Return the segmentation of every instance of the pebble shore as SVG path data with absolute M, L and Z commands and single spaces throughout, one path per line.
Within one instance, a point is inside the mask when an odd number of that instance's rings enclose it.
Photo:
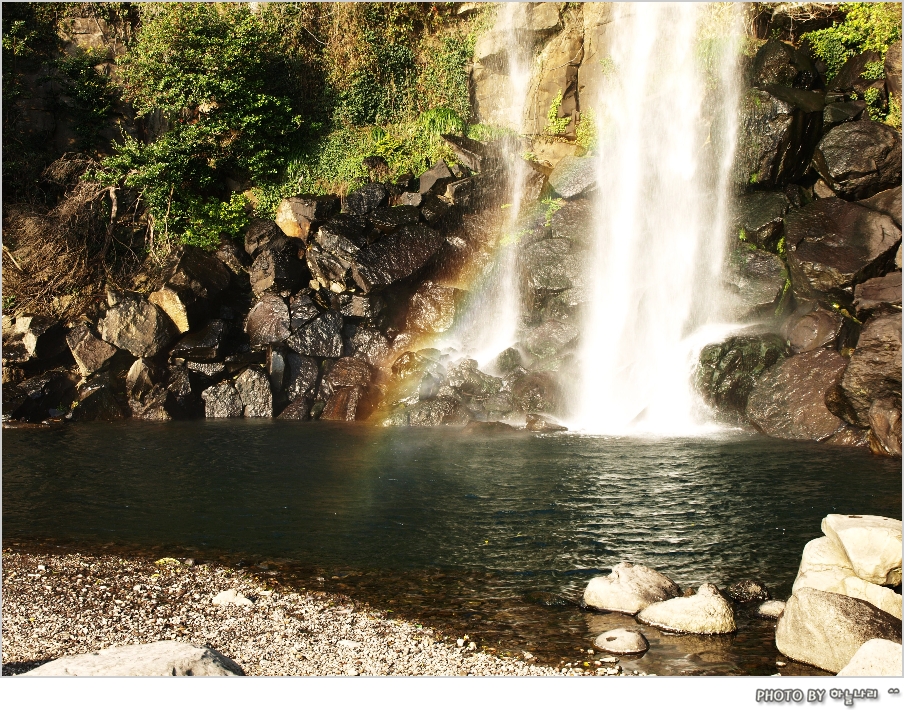
M 439 631 L 408 621 L 387 618 L 383 613 L 333 593 L 280 587 L 247 572 L 214 563 L 196 564 L 190 559 L 155 559 L 81 554 L 33 554 L 7 549 L 3 550 L 2 647 L 3 676 L 19 674 L 62 656 L 93 652 L 112 646 L 177 640 L 210 647 L 236 661 L 248 676 L 392 676 L 541 676 L 620 675 L 624 673 L 613 658 L 610 663 L 560 668 L 532 663 L 532 659 L 485 652 L 467 638 L 444 638 Z M 249 605 L 213 605 L 213 596 L 233 588 L 253 603 Z

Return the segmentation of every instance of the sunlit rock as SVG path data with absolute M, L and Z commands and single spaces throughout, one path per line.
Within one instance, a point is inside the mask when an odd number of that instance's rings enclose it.
M 705 584 L 700 587 L 695 595 L 688 597 L 677 597 L 649 605 L 638 614 L 639 621 L 667 631 L 701 634 L 721 634 L 734 632 L 736 628 L 732 606 L 719 592 L 715 585 Z
M 863 644 L 857 651 L 845 667 L 838 672 L 837 676 L 885 676 L 900 677 L 902 673 L 902 644 L 882 639 L 871 639 Z
M 862 515 L 842 515 L 832 514 L 823 519 L 822 530 L 826 536 L 842 549 L 847 556 L 857 576 L 869 582 L 882 585 L 897 585 L 901 583 L 902 552 L 902 521 L 880 516 Z
M 648 567 L 627 562 L 621 562 L 614 567 L 610 575 L 591 579 L 583 595 L 584 604 L 595 609 L 635 614 L 652 604 L 676 597 L 680 591 L 678 585 L 664 575 Z

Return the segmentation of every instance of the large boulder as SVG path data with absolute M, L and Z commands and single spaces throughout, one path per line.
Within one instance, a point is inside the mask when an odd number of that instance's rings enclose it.
M 621 562 L 614 567 L 608 576 L 593 577 L 586 587 L 583 597 L 583 602 L 586 606 L 600 610 L 636 614 L 652 604 L 676 597 L 680 592 L 679 586 L 666 576 L 648 567 L 627 562 Z
M 289 243 L 288 239 L 281 235 L 256 252 L 256 256 L 249 270 L 250 281 L 253 292 L 258 296 L 268 291 L 275 292 L 294 291 L 302 281 L 305 271 L 303 263 L 297 258 L 297 249 Z
M 739 318 L 743 319 L 763 315 L 772 315 L 781 304 L 786 295 L 788 274 L 784 264 L 778 256 L 763 250 L 742 246 L 732 252 L 726 276 L 727 284 L 736 297 L 736 306 Z
M 869 676 L 885 676 L 900 677 L 902 673 L 902 644 L 882 639 L 871 639 L 862 645 L 843 669 L 836 674 L 840 676 L 852 676 L 856 677 Z
M 124 413 L 114 393 L 112 383 L 107 373 L 101 373 L 79 385 L 77 392 L 78 401 L 72 413 L 72 419 L 77 422 L 98 421 L 114 421 L 124 418 Z
M 737 200 L 734 222 L 734 230 L 738 237 L 762 249 L 771 250 L 775 248 L 783 233 L 783 218 L 790 208 L 791 203 L 784 193 L 776 191 L 759 191 L 740 196 Z
M 423 195 L 430 192 L 441 193 L 445 191 L 446 185 L 454 180 L 454 176 L 443 159 L 439 160 L 434 166 L 422 174 L 419 179 L 419 193 Z
M 901 313 L 902 303 L 902 271 L 895 271 L 883 276 L 870 279 L 856 286 L 854 292 L 854 305 L 857 316 L 860 320 L 865 321 L 872 315 Z
M 817 308 L 794 319 L 788 324 L 788 342 L 792 350 L 796 353 L 807 352 L 834 345 L 842 331 L 844 320 L 838 313 L 821 308 Z
M 617 628 L 602 633 L 594 639 L 593 646 L 606 653 L 621 655 L 629 655 L 643 653 L 649 648 L 649 643 L 642 633 L 635 629 Z
M 212 303 L 229 287 L 231 280 L 231 273 L 221 259 L 199 248 L 191 246 L 183 246 L 174 255 L 164 273 L 164 285 L 149 296 L 149 301 L 157 306 L 169 316 L 179 333 L 185 333 L 200 326 L 209 317 Z
M 352 267 L 352 274 L 357 285 L 366 293 L 376 288 L 387 286 L 413 274 L 422 268 L 439 250 L 446 241 L 439 232 L 423 225 L 419 224 L 406 226 L 361 250 L 357 262 Z
M 558 410 L 562 402 L 562 393 L 561 388 L 553 375 L 546 372 L 533 372 L 524 374 L 518 373 L 508 376 L 511 383 L 512 402 L 515 411 L 530 413 L 535 413 L 539 412 L 552 413 Z
M 40 666 L 24 674 L 30 676 L 112 676 L 127 677 L 217 676 L 244 676 L 241 667 L 229 658 L 210 648 L 176 641 L 159 641 L 152 643 L 108 648 L 96 652 L 63 657 Z
M 901 184 L 901 138 L 899 133 L 890 126 L 872 121 L 855 121 L 836 126 L 826 133 L 818 145 L 813 158 L 813 166 L 832 190 L 840 196 L 849 199 L 862 199 Z
M 850 423 L 863 427 L 869 426 L 869 412 L 873 401 L 885 398 L 900 398 L 902 385 L 901 334 L 902 318 L 900 313 L 896 315 L 881 316 L 871 319 L 866 323 L 840 383 L 840 390 L 847 405 L 843 415 Z
M 902 216 L 902 188 L 900 185 L 891 189 L 880 192 L 868 198 L 859 201 L 858 204 L 888 216 L 900 227 Z
M 240 396 L 243 407 L 243 413 L 245 417 L 273 417 L 273 399 L 269 380 L 265 373 L 255 367 L 250 367 L 241 373 L 235 382 L 235 388 Z
M 901 231 L 889 217 L 855 204 L 836 198 L 829 198 L 816 201 L 799 210 L 791 211 L 785 218 L 787 256 L 794 292 L 802 300 L 817 300 L 827 296 L 850 302 L 853 286 L 881 273 L 889 267 L 901 237 Z
M 442 333 L 452 327 L 456 313 L 456 299 L 458 292 L 455 288 L 438 284 L 431 281 L 426 281 L 416 290 L 411 299 L 407 316 L 406 329 L 428 333 Z
M 902 417 L 901 400 L 890 397 L 874 400 L 870 407 L 869 414 L 870 429 L 868 441 L 872 452 L 879 455 L 902 457 Z
M 287 340 L 288 346 L 297 353 L 314 357 L 320 357 L 337 358 L 341 356 L 343 347 L 342 336 L 343 318 L 337 311 L 331 310 L 322 313 L 293 332 Z
M 597 161 L 593 155 L 579 157 L 567 156 L 558 163 L 549 175 L 549 186 L 556 194 L 566 199 L 571 199 L 593 188 L 597 180 Z
M 117 352 L 117 348 L 101 339 L 88 324 L 80 323 L 71 329 L 66 338 L 67 342 L 81 374 L 87 376 L 103 368 Z
M 818 75 L 810 59 L 805 50 L 796 49 L 790 45 L 775 39 L 772 39 L 763 44 L 756 53 L 751 70 L 751 83 L 758 86 L 781 85 L 791 87 L 807 89 L 812 86 Z
M 361 216 L 368 214 L 385 205 L 388 197 L 388 193 L 385 187 L 379 183 L 370 183 L 346 195 L 342 202 L 342 210 L 346 213 Z
M 321 221 L 330 217 L 339 209 L 340 201 L 338 197 L 331 195 L 318 196 L 304 195 L 299 195 L 283 199 L 277 209 L 275 222 L 286 236 L 300 239 L 307 241 L 312 225 L 315 221 Z
M 821 525 L 823 533 L 845 553 L 858 577 L 874 584 L 895 586 L 901 583 L 902 551 L 902 521 L 880 516 L 831 514 L 824 518 Z
M 198 361 L 212 361 L 219 358 L 223 342 L 227 329 L 226 321 L 219 319 L 213 319 L 202 329 L 187 334 L 181 338 L 171 350 L 171 356 L 186 358 Z
M 735 623 L 732 605 L 720 594 L 718 589 L 712 584 L 703 584 L 692 597 L 677 597 L 649 605 L 638 614 L 638 621 L 671 632 L 703 634 L 722 634 L 735 632 L 737 628 Z
M 722 342 L 708 345 L 701 351 L 695 377 L 696 387 L 707 403 L 722 411 L 738 414 L 745 412 L 750 394 L 757 379 L 766 371 L 786 356 L 788 352 L 785 342 L 778 336 L 769 334 L 761 336 L 733 336 Z
M 354 387 L 341 387 L 334 390 L 327 400 L 320 416 L 320 420 L 335 421 L 354 421 L 357 417 L 364 391 L 362 387 L 352 386 Z
M 252 345 L 266 345 L 284 342 L 290 335 L 290 313 L 285 301 L 278 294 L 264 293 L 251 309 L 246 319 L 245 330 L 248 335 Z
M 176 330 L 168 316 L 161 310 L 138 294 L 110 290 L 107 294 L 108 309 L 105 316 L 98 323 L 99 332 L 103 340 L 138 357 L 153 357 L 168 345 L 176 334 Z
M 781 362 L 764 374 L 754 385 L 746 406 L 746 415 L 749 421 L 763 433 L 778 438 L 819 441 L 830 437 L 844 425 L 843 421 L 830 412 L 825 403 L 825 392 L 835 385 L 844 371 L 848 362 L 834 350 L 821 349 L 796 355 Z
M 201 396 L 205 404 L 205 417 L 210 418 L 224 418 L 241 417 L 243 413 L 243 405 L 241 397 L 232 384 L 228 383 L 220 383 L 203 391 Z
M 556 238 L 542 240 L 530 245 L 524 250 L 523 257 L 527 286 L 538 295 L 542 295 L 582 286 L 584 282 L 583 275 L 583 261 L 577 253 L 571 240 L 563 238 Z
M 901 643 L 901 620 L 862 600 L 842 595 L 809 588 L 801 588 L 790 597 L 776 627 L 776 646 L 781 653 L 794 660 L 805 663 L 836 673 L 847 665 L 860 647 L 867 641 L 874 638 L 884 639 L 897 643 Z

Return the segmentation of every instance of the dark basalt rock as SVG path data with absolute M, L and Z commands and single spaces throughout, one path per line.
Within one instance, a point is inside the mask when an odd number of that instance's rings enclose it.
M 901 227 L 902 207 L 902 187 L 898 186 L 891 189 L 880 192 L 869 198 L 859 201 L 858 204 L 886 215 L 890 217 L 898 227 Z
M 756 581 L 750 580 L 743 580 L 728 587 L 727 592 L 728 597 L 737 602 L 744 604 L 756 601 L 765 601 L 771 598 L 770 592 L 764 585 Z
M 311 298 L 307 293 L 300 292 L 290 299 L 289 307 L 290 329 L 294 331 L 297 330 L 319 315 L 320 311 L 316 306 Z
M 428 373 L 432 375 L 438 380 L 443 380 L 447 374 L 446 370 L 433 353 L 425 350 L 416 352 L 408 351 L 399 356 L 392 365 L 392 373 L 395 378 L 403 380 L 413 376 Z M 472 369 L 470 363 L 474 363 L 473 367 L 476 369 L 476 361 L 465 361 L 470 364 L 464 366 L 466 370 Z
M 340 207 L 340 198 L 334 195 L 300 195 L 292 197 L 286 199 L 291 203 L 293 212 L 298 215 L 306 218 L 311 221 L 321 221 L 329 218 L 339 211 Z
M 869 413 L 872 402 L 879 399 L 900 397 L 902 383 L 901 337 L 902 317 L 900 313 L 895 315 L 879 316 L 866 321 L 855 350 L 840 382 L 841 393 L 850 407 L 840 415 L 850 423 L 862 427 L 869 426 Z
M 349 194 L 344 198 L 342 208 L 345 213 L 361 216 L 366 215 L 385 205 L 388 198 L 388 193 L 385 187 L 379 183 L 370 183 L 355 191 Z
M 165 283 L 176 288 L 187 289 L 191 291 L 200 298 L 209 300 L 217 297 L 229 287 L 231 282 L 230 270 L 215 256 L 197 247 L 187 245 L 180 248 L 168 269 L 164 274 Z
M 445 243 L 443 236 L 438 232 L 423 225 L 409 225 L 362 250 L 357 263 L 352 266 L 352 273 L 356 283 L 366 294 L 374 289 L 387 286 L 412 275 L 426 265 Z
M 243 413 L 243 404 L 238 392 L 232 384 L 226 383 L 220 383 L 204 391 L 201 396 L 205 403 L 205 417 L 210 418 L 224 418 L 241 417 Z
M 580 333 L 575 323 L 558 320 L 547 320 L 540 325 L 530 330 L 525 339 L 525 346 L 528 352 L 538 359 L 550 358 L 561 354 L 567 350 L 568 346 L 576 341 Z
M 842 331 L 844 320 L 839 314 L 819 307 L 812 311 L 794 319 L 788 330 L 788 342 L 792 350 L 796 353 L 808 352 L 814 350 L 835 345 Z
M 822 106 L 818 111 L 806 112 L 790 102 L 791 96 L 781 98 L 765 90 L 751 89 L 744 96 L 741 102 L 741 118 L 739 128 L 739 142 L 735 167 L 735 180 L 739 185 L 765 187 L 780 186 L 800 179 L 806 173 L 813 150 L 819 138 L 822 125 Z
M 730 267 L 726 276 L 728 285 L 737 296 L 739 313 L 741 318 L 771 314 L 781 307 L 782 300 L 786 293 L 788 274 L 781 259 L 774 254 L 758 249 L 749 248 L 742 245 L 733 252 L 730 259 Z
M 534 432 L 547 432 L 568 431 L 567 427 L 562 426 L 545 417 L 532 413 L 528 413 L 526 419 L 526 430 Z
M 544 220 L 549 222 L 549 235 L 551 239 L 567 239 L 582 245 L 592 245 L 595 235 L 595 228 L 594 223 L 596 216 L 594 204 L 592 200 L 580 197 L 562 202 L 555 210 L 544 209 Z
M 139 357 L 152 357 L 163 350 L 172 340 L 176 332 L 171 320 L 163 311 L 138 294 L 111 290 L 107 292 L 108 311 L 98 324 L 100 335 L 106 341 Z
M 301 396 L 290 403 L 281 413 L 278 418 L 286 420 L 305 420 L 309 419 L 311 411 L 311 399 Z
M 785 342 L 778 336 L 770 334 L 761 336 L 734 336 L 721 343 L 707 345 L 701 352 L 695 376 L 696 387 L 708 404 L 722 411 L 737 414 L 743 414 L 748 404 L 748 398 L 756 381 L 764 372 L 784 358 L 788 352 Z
M 868 64 L 881 61 L 881 57 L 877 52 L 870 50 L 859 54 L 855 55 L 846 60 L 835 76 L 828 85 L 828 89 L 834 91 L 848 91 L 853 89 L 862 93 L 864 88 L 871 81 L 861 78 Z
M 420 206 L 420 213 L 423 218 L 429 225 L 434 227 L 439 225 L 448 214 L 452 206 L 443 199 L 433 194 L 428 194 L 423 196 Z
M 320 287 L 331 289 L 333 292 L 346 290 L 347 284 L 347 279 L 352 262 L 323 251 L 317 245 L 313 245 L 306 250 L 306 262 L 310 272 Z
M 432 427 L 443 425 L 465 425 L 474 418 L 464 405 L 455 399 L 444 397 L 437 397 L 397 411 L 383 422 L 384 426 Z
M 447 185 L 444 197 L 447 202 L 452 205 L 457 207 L 468 208 L 472 206 L 476 194 L 474 178 L 464 178 L 450 183 Z
M 354 421 L 363 396 L 363 388 L 357 386 L 337 388 L 328 398 L 320 415 L 320 420 L 335 421 Z
M 372 375 L 369 365 L 362 359 L 354 357 L 343 357 L 336 361 L 324 379 L 335 389 L 346 387 L 367 387 L 370 383 Z
M 5 384 L 2 388 L 3 414 L 12 419 L 34 422 L 39 422 L 47 418 L 51 409 L 60 410 L 68 409 L 77 396 L 74 379 L 70 373 L 63 368 L 57 368 L 14 384 Z
M 344 219 L 345 215 L 338 215 L 329 220 L 320 227 L 317 233 L 316 240 L 322 250 L 345 261 L 352 261 L 358 256 L 360 249 L 366 245 L 366 239 L 364 235 L 364 229 L 361 224 L 354 220 Z
M 810 88 L 814 83 L 818 74 L 811 60 L 803 50 L 798 50 L 778 40 L 769 40 L 759 48 L 754 58 L 751 77 L 752 84 L 760 86 L 771 85 L 781 85 L 805 89 Z
M 300 398 L 312 395 L 315 389 L 319 375 L 317 363 L 313 358 L 301 356 L 293 352 L 289 352 L 285 355 L 287 370 L 284 378 L 286 395 L 290 402 L 294 402 Z
M 14 329 L 3 334 L 3 362 L 25 362 L 32 358 L 43 360 L 51 359 L 65 352 L 68 348 L 67 333 L 62 324 L 54 319 L 42 316 L 21 315 L 16 318 Z
M 571 199 L 595 187 L 597 178 L 596 169 L 596 160 L 590 155 L 581 157 L 567 156 L 560 161 L 550 174 L 548 180 L 550 188 L 559 196 L 566 199 Z
M 582 284 L 583 260 L 576 254 L 571 241 L 567 239 L 547 239 L 532 244 L 525 249 L 523 257 L 527 276 L 527 283 L 530 289 L 540 294 L 566 290 Z
M 353 318 L 374 319 L 382 312 L 384 305 L 382 298 L 375 294 L 371 295 L 360 295 L 356 294 L 342 293 L 337 298 L 339 311 L 344 317 Z
M 72 413 L 72 419 L 77 422 L 96 421 L 114 421 L 124 418 L 125 415 L 114 394 L 109 378 L 104 375 L 100 375 L 93 378 L 78 388 L 78 403 Z
M 381 368 L 389 355 L 389 340 L 378 329 L 369 327 L 359 327 L 351 338 L 350 342 L 353 355 L 366 360 L 372 367 Z
M 826 130 L 834 126 L 851 121 L 859 120 L 866 109 L 866 102 L 862 101 L 852 101 L 848 102 L 836 102 L 827 104 L 823 113 L 823 123 Z
M 497 371 L 504 375 L 511 373 L 517 368 L 524 365 L 523 359 L 519 351 L 514 348 L 508 348 L 497 356 L 494 366 Z
M 397 206 L 407 206 L 420 207 L 423 197 L 419 192 L 404 192 L 399 197 L 397 201 Z
M 813 166 L 833 191 L 845 199 L 865 199 L 881 191 L 901 185 L 901 135 L 890 126 L 872 121 L 857 121 L 839 125 L 829 130 L 819 143 L 813 157 Z
M 783 218 L 790 208 L 792 203 L 783 192 L 770 191 L 749 193 L 738 198 L 734 222 L 734 228 L 737 236 L 743 240 L 765 250 L 774 250 L 783 233 Z
M 266 345 L 284 342 L 290 335 L 290 311 L 285 302 L 278 294 L 265 293 L 251 309 L 245 322 L 245 331 L 249 337 L 251 345 Z
M 791 212 L 785 217 L 787 256 L 794 291 L 800 300 L 818 299 L 826 295 L 849 303 L 854 285 L 884 271 L 890 263 L 901 237 L 900 229 L 887 216 L 837 198 L 826 198 Z
M 245 417 L 273 417 L 273 399 L 268 377 L 263 371 L 255 367 L 250 367 L 240 374 L 235 383 L 235 388 L 239 395 L 243 406 L 243 413 Z
M 425 195 L 429 193 L 440 193 L 444 192 L 447 184 L 456 178 L 443 160 L 439 160 L 432 168 L 421 175 L 419 179 L 419 186 L 418 190 L 421 195 Z
M 901 402 L 899 398 L 888 397 L 875 400 L 870 406 L 869 415 L 870 429 L 868 441 L 871 450 L 874 454 L 897 457 L 902 457 L 902 437 Z
M 282 241 L 274 240 L 267 246 L 259 250 L 249 271 L 250 284 L 256 296 L 268 291 L 273 292 L 294 291 L 304 279 L 304 265 L 297 257 L 297 250 L 290 245 L 285 237 L 281 237 Z
M 253 259 L 256 257 L 260 250 L 268 247 L 274 242 L 280 245 L 284 244 L 286 239 L 284 234 L 273 220 L 252 219 L 249 223 L 246 229 L 244 239 L 245 252 Z
M 521 376 L 511 378 L 511 389 L 515 410 L 527 413 L 545 412 L 549 413 L 554 412 L 558 409 L 561 398 L 559 386 L 553 376 L 548 373 L 529 373 Z
M 215 255 L 233 274 L 240 277 L 246 275 L 249 266 L 251 265 L 252 261 L 248 253 L 237 244 L 234 240 L 227 238 L 222 238 Z
M 858 319 L 864 321 L 872 315 L 900 313 L 902 306 L 902 271 L 895 271 L 884 276 L 870 279 L 855 287 L 854 296 L 854 305 Z
M 288 346 L 297 353 L 314 357 L 339 358 L 342 354 L 342 337 L 343 317 L 336 311 L 331 310 L 321 314 L 294 332 L 287 340 Z
M 386 233 L 390 233 L 408 224 L 416 224 L 420 219 L 420 211 L 417 206 L 409 205 L 398 205 L 400 206 L 382 208 L 374 212 L 370 217 L 372 223 L 381 231 Z
M 452 287 L 439 285 L 431 281 L 426 281 L 415 292 L 410 301 L 406 321 L 406 328 L 410 331 L 417 331 L 427 333 L 441 333 L 450 329 L 453 325 L 457 310 L 457 302 L 460 297 L 461 292 Z
M 459 163 L 476 172 L 480 172 L 491 167 L 500 161 L 500 156 L 485 143 L 467 137 L 448 134 L 442 134 L 441 138 L 446 142 L 455 154 Z
M 482 373 L 478 368 L 477 361 L 470 359 L 465 359 L 448 371 L 447 382 L 449 386 L 468 396 L 481 399 L 497 393 L 502 389 L 502 379 Z
M 204 361 L 215 360 L 219 358 L 223 339 L 227 329 L 226 321 L 216 319 L 209 322 L 202 330 L 185 335 L 174 347 L 171 351 L 171 356 Z
M 91 327 L 84 323 L 80 323 L 71 329 L 66 337 L 66 341 L 79 368 L 80 373 L 84 376 L 92 374 L 103 368 L 118 351 L 116 347 L 102 340 Z
M 166 387 L 168 392 L 167 403 L 167 410 L 176 417 L 189 417 L 200 416 L 205 407 L 199 394 L 205 390 L 210 381 L 206 377 L 190 371 L 187 367 L 176 364 L 170 364 Z
M 829 438 L 843 426 L 843 421 L 830 412 L 825 403 L 825 393 L 837 383 L 848 362 L 834 350 L 822 349 L 796 355 L 781 362 L 759 378 L 750 394 L 746 409 L 747 418 L 757 429 L 770 436 L 778 438 L 819 441 Z

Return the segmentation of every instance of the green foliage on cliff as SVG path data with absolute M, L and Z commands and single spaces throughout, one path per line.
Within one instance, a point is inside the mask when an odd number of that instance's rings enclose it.
M 115 99 L 113 88 L 108 77 L 95 69 L 95 65 L 107 60 L 106 51 L 87 49 L 59 59 L 53 63 L 59 72 L 63 90 L 67 97 L 65 108 L 74 120 L 74 127 L 79 139 L 78 149 L 83 150 L 90 149 L 97 141 L 105 122 L 112 113 Z
M 811 46 L 813 53 L 828 64 L 827 78 L 832 80 L 846 60 L 859 53 L 870 50 L 878 52 L 883 58 L 890 44 L 901 38 L 902 9 L 900 3 L 875 2 L 841 3 L 839 9 L 846 14 L 845 19 L 831 27 L 806 33 L 801 37 Z

